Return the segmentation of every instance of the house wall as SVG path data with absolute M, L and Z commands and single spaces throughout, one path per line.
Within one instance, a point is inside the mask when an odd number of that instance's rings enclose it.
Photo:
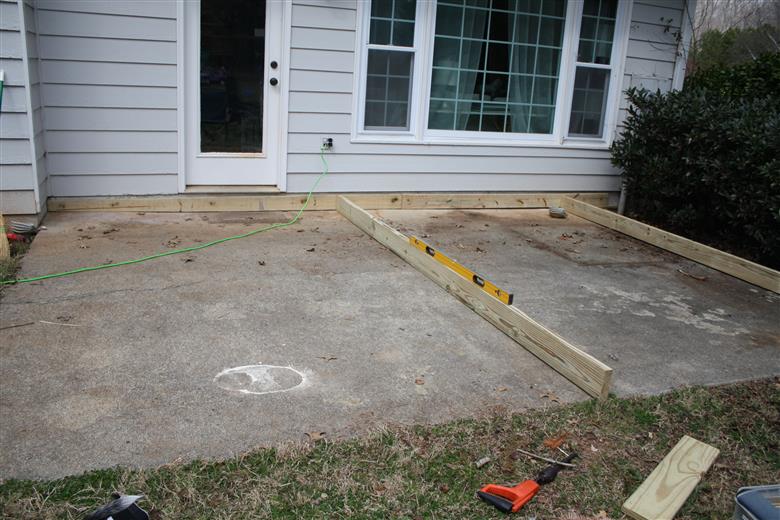
M 0 212 L 7 214 L 31 214 L 36 215 L 44 213 L 47 194 L 47 178 L 44 157 L 44 148 L 35 15 L 35 10 L 31 1 L 22 2 L 2 0 L 0 4 L 0 68 L 6 71 L 0 120 Z
M 5 213 L 37 213 L 48 196 L 73 196 L 178 193 L 177 85 L 177 6 L 174 0 L 139 2 L 135 0 L 26 0 L 23 29 L 16 0 L 2 0 L 0 60 L 7 77 L 0 127 L 0 205 Z M 357 0 L 292 0 L 287 191 L 307 191 L 322 168 L 317 154 L 323 136 L 333 137 L 336 145 L 329 159 L 331 175 L 319 186 L 325 191 L 504 190 L 540 191 L 545 190 L 616 191 L 620 182 L 606 150 L 492 146 L 351 143 L 353 80 L 355 57 Z M 623 86 L 639 85 L 668 91 L 674 78 L 678 44 L 675 35 L 679 30 L 686 0 L 636 0 L 633 10 Z
M 293 0 L 288 151 L 288 191 L 307 191 L 321 170 L 318 150 L 323 136 L 334 137 L 334 153 L 329 154 L 330 174 L 318 188 L 329 191 L 436 190 L 507 190 L 530 191 L 553 190 L 596 190 L 614 191 L 619 189 L 618 171 L 611 166 L 608 151 L 564 148 L 510 147 L 350 143 L 357 8 L 356 0 Z M 685 0 L 637 0 L 633 8 L 623 86 L 638 85 L 667 90 L 671 87 L 678 47 L 673 35 L 679 30 Z M 620 118 L 624 117 L 626 104 L 623 100 Z
M 176 2 L 169 0 L 142 2 L 131 0 L 37 0 L 42 96 L 45 106 L 44 128 L 51 196 L 70 196 L 177 193 L 177 147 Z

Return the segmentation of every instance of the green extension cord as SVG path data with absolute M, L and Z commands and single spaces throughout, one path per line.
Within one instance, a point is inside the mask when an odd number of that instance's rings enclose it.
M 292 219 L 287 222 L 274 224 L 245 233 L 216 240 L 196 246 L 168 251 L 136 259 L 88 267 L 84 267 L 68 271 L 27 278 L 11 280 L 0 282 L 0 285 L 9 285 L 21 283 L 26 283 L 68 276 L 84 272 L 94 271 L 139 263 L 168 256 L 201 250 L 219 244 L 238 239 L 244 238 L 275 229 L 285 228 L 294 224 L 298 221 L 309 203 L 319 183 L 328 173 L 328 165 L 324 155 L 325 149 L 324 145 L 320 150 L 320 157 L 323 164 L 323 171 L 318 177 L 309 191 L 303 205 Z

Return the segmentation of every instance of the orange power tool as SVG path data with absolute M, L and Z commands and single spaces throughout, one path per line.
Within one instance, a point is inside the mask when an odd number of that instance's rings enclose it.
M 513 487 L 508 487 L 491 484 L 487 485 L 477 492 L 477 496 L 484 501 L 494 506 L 501 511 L 507 513 L 514 513 L 518 511 L 534 497 L 540 489 L 541 486 L 553 482 L 559 471 L 566 468 L 560 464 L 552 464 L 540 472 L 535 480 L 527 480 Z M 562 462 L 568 463 L 578 456 L 575 452 L 565 458 Z

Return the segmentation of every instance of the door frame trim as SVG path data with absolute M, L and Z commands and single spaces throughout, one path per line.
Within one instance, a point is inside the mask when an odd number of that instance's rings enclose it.
M 284 7 L 282 14 L 282 43 L 281 54 L 278 59 L 280 66 L 279 71 L 281 86 L 278 115 L 278 121 L 268 121 L 268 128 L 278 127 L 277 174 L 277 189 L 285 193 L 287 185 L 287 153 L 289 94 L 291 46 L 291 28 L 292 2 L 283 2 Z M 185 85 L 186 81 L 185 72 L 185 10 L 184 1 L 178 0 L 176 17 L 177 21 L 177 140 L 178 144 L 177 157 L 177 182 L 179 194 L 187 191 L 186 171 L 187 157 L 186 136 L 187 130 L 186 126 Z

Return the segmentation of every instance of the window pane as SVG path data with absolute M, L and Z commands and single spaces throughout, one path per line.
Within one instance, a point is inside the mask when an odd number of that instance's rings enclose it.
M 416 6 L 416 0 L 372 0 L 371 5 L 371 17 L 369 43 L 377 45 L 390 45 L 411 47 L 414 43 L 414 25 Z
M 439 0 L 437 7 L 429 128 L 490 132 L 551 133 L 559 78 L 566 1 L 559 0 Z M 444 102 L 453 98 L 459 100 L 454 108 Z
M 366 102 L 364 118 L 364 127 L 369 128 L 409 129 L 409 101 L 411 85 L 412 60 L 413 56 L 412 52 L 389 51 L 370 49 L 368 56 L 368 71 L 366 91 Z
M 393 24 L 393 28 L 392 44 L 396 46 L 405 46 L 412 47 L 414 44 L 414 22 L 398 22 L 398 21 Z
M 455 99 L 458 85 L 458 78 L 459 74 L 457 70 L 453 69 L 441 69 L 434 67 L 432 74 L 431 98 L 440 98 Z
M 603 132 L 604 115 L 608 88 L 610 71 L 603 69 L 595 69 L 587 67 L 577 67 L 574 90 L 572 101 L 572 107 L 569 130 L 570 135 L 601 137 Z
M 438 4 L 437 9 L 436 19 L 437 35 L 444 35 L 461 36 L 462 22 L 463 9 L 459 7 Z
M 370 38 L 369 40 L 371 44 L 386 45 L 390 43 L 391 26 L 391 22 L 384 20 L 373 20 L 372 18 L 370 28 Z
M 595 63 L 608 65 L 611 61 L 612 44 L 615 30 L 615 20 L 617 9 L 617 0 L 584 0 L 583 15 L 580 30 L 580 37 L 577 57 L 577 61 L 584 63 Z
M 433 65 L 436 66 L 457 68 L 459 64 L 460 44 L 460 40 L 452 38 L 443 38 L 437 37 L 435 43 L 434 50 Z
M 394 18 L 401 20 L 409 20 L 414 21 L 415 18 L 416 2 L 415 0 L 393 0 L 394 6 Z
M 454 129 L 455 113 L 455 103 L 451 101 L 435 100 L 432 99 L 430 103 L 429 124 L 429 128 L 436 129 L 450 130 Z
M 541 20 L 541 26 L 539 32 L 539 43 L 543 45 L 554 46 L 560 46 L 560 42 L 562 41 L 563 27 L 563 20 L 554 18 L 542 17 Z
M 543 107 L 533 106 L 531 112 L 529 132 L 532 133 L 538 133 L 542 134 L 551 133 L 552 131 L 554 116 L 554 108 L 550 107 Z
M 378 17 L 383 18 L 392 18 L 393 8 L 393 4 L 392 0 L 375 0 L 371 2 L 371 17 L 374 18 Z

